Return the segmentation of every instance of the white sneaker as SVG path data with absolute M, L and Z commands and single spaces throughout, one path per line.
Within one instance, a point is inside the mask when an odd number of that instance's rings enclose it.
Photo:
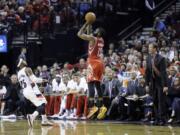
M 59 119 L 66 119 L 69 115 L 66 113 L 65 113 L 61 116 L 59 116 Z
M 72 113 L 66 118 L 69 119 L 74 119 L 75 115 Z
M 57 114 L 55 114 L 49 117 L 53 118 L 58 117 L 60 116 Z
M 33 124 L 34 120 L 32 115 L 28 114 L 27 117 L 28 125 L 31 127 L 33 127 Z
M 53 126 L 53 123 L 49 122 L 51 121 L 45 120 L 47 121 L 42 121 L 41 124 L 43 126 Z
M 67 118 L 69 119 L 76 119 L 78 118 L 74 115 L 72 115 Z
M 84 116 L 83 116 L 79 118 L 82 120 L 86 120 L 88 118 Z

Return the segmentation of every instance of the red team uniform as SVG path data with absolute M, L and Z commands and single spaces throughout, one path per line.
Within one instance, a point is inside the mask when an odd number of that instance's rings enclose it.
M 87 78 L 88 82 L 93 81 L 100 81 L 102 80 L 102 76 L 104 71 L 104 65 L 103 61 L 100 57 L 100 54 L 104 45 L 104 40 L 101 38 L 96 38 L 95 41 L 95 45 L 89 45 L 88 54 L 88 61 L 87 59 L 88 65 L 88 73 Z

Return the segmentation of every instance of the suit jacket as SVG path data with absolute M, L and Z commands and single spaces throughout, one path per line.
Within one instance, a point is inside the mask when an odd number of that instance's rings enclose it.
M 136 90 L 136 94 L 139 96 L 144 96 L 146 94 L 145 87 L 145 86 L 138 85 Z
M 127 90 L 127 96 L 137 94 L 137 90 L 138 82 L 137 80 L 132 81 L 134 80 L 130 80 L 128 83 Z
M 160 74 L 159 75 L 155 73 L 152 67 L 152 56 L 150 55 L 148 56 L 146 61 L 147 65 L 146 65 L 147 67 L 145 73 L 146 85 L 149 85 L 149 83 L 158 85 L 158 86 L 162 87 L 167 86 L 167 77 L 166 66 L 166 62 L 165 58 L 158 54 L 157 53 L 154 59 L 155 66 L 158 70 Z M 153 76 L 154 73 L 154 78 Z
M 121 90 L 121 84 L 119 80 L 115 78 L 116 79 L 108 80 L 104 81 L 103 86 L 104 84 L 104 91 L 103 95 L 106 96 L 110 97 L 111 98 L 116 97 L 119 93 Z

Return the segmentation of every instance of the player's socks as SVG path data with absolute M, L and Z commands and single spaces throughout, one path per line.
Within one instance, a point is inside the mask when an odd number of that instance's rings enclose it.
M 46 115 L 41 115 L 42 119 L 42 121 L 47 121 L 47 119 Z

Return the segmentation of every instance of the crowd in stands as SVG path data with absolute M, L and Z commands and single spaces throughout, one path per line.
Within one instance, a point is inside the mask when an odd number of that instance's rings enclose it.
M 166 91 L 166 110 L 167 122 L 180 122 L 180 63 L 179 59 L 180 55 L 179 50 L 180 42 L 174 25 L 177 21 L 169 14 L 164 22 L 157 17 L 154 22 L 153 30 L 150 36 L 144 36 L 138 33 L 131 37 L 131 40 L 119 42 L 119 47 L 117 48 L 114 43 L 109 43 L 109 49 L 101 54 L 101 58 L 104 60 L 105 66 L 104 76 L 102 82 L 102 87 L 104 94 L 103 103 L 107 110 L 103 116 L 100 116 L 96 119 L 126 120 L 130 121 L 137 120 L 149 121 L 153 120 L 154 114 L 153 106 L 154 104 L 151 95 L 151 89 L 146 89 L 145 72 L 147 63 L 145 62 L 148 55 L 148 44 L 155 42 L 158 44 L 159 52 L 166 60 L 168 84 L 168 91 Z M 86 119 L 88 112 L 87 88 L 88 89 L 86 78 L 87 72 L 87 65 L 86 60 L 82 58 L 77 64 L 71 64 L 67 62 L 62 66 L 55 62 L 50 68 L 46 65 L 39 65 L 34 70 L 34 74 L 38 77 L 48 80 L 48 83 L 44 83 L 39 86 L 41 90 L 47 98 L 48 103 L 46 107 L 46 111 L 47 115 L 61 119 L 67 118 L 72 119 Z M 29 23 L 31 23 L 34 30 L 38 27 L 37 17 L 39 12 L 43 12 L 43 15 L 40 15 L 40 23 L 43 23 L 45 27 L 50 26 L 52 14 L 56 11 L 62 15 L 61 19 L 62 22 L 71 19 L 62 17 L 66 14 L 66 9 L 68 9 L 72 20 L 69 22 L 73 22 L 76 12 L 69 7 L 69 3 L 67 0 L 63 0 L 57 3 L 55 10 L 51 7 L 47 7 L 46 3 L 38 3 L 38 1 L 30 1 L 25 4 L 22 0 L 18 0 L 19 4 L 14 1 L 16 0 L 10 0 L 0 3 L 0 8 L 4 11 L 0 19 L 6 19 L 12 15 L 16 17 L 16 24 L 20 23 L 23 17 L 31 16 Z M 23 97 L 18 82 L 16 73 L 11 75 L 8 73 L 9 69 L 6 65 L 2 65 L 0 73 L 0 97 L 1 115 L 7 115 L 15 112 L 18 115 L 27 113 L 29 108 L 25 107 L 29 104 Z M 16 9 L 17 11 L 17 5 L 22 5 L 23 7 L 19 6 L 17 14 L 13 14 Z M 72 24 L 64 23 L 68 26 Z M 63 2 L 63 6 L 59 4 Z
M 45 33 L 53 33 L 56 25 L 59 26 L 55 28 L 62 29 L 68 29 L 77 26 L 79 22 L 78 21 L 85 13 L 86 12 L 92 8 L 92 2 L 88 0 L 77 1 L 75 0 L 1 0 L 0 3 L 0 21 L 2 25 L 1 33 L 6 34 L 9 32 L 13 31 L 13 36 L 17 36 L 28 32 L 34 32 L 37 34 L 41 34 L 38 32 Z
M 106 14 L 115 13 L 125 8 L 132 7 L 133 9 L 133 5 L 131 1 L 123 0 L 118 1 L 114 0 L 0 0 L 0 25 L 1 23 L 0 32 L 2 34 L 9 34 L 11 37 L 23 35 L 27 35 L 28 33 L 34 35 L 45 35 L 49 34 L 53 35 L 56 33 L 76 28 L 82 24 L 84 19 L 83 18 L 86 12 L 91 11 L 95 12 L 97 16 L 105 17 Z M 138 1 L 134 1 L 137 5 Z

